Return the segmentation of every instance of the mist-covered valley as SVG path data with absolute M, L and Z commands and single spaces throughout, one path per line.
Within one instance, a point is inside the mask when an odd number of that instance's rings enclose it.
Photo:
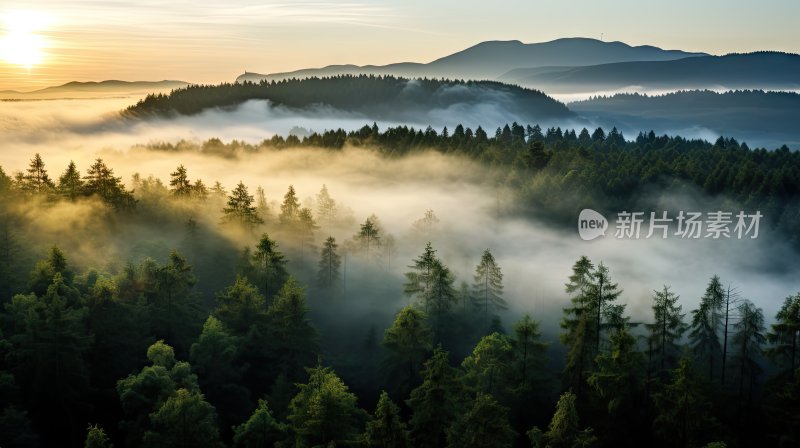
M 630 337 L 644 372 L 666 385 L 681 357 L 696 359 L 698 375 L 706 381 L 705 362 L 713 361 L 707 384 L 716 384 L 720 369 L 737 379 L 715 398 L 720 403 L 744 403 L 741 361 L 695 350 L 694 317 L 718 290 L 729 303 L 730 335 L 738 334 L 743 311 L 757 309 L 765 332 L 798 291 L 798 155 L 788 150 L 751 149 L 732 138 L 711 134 L 703 141 L 642 131 L 634 136 L 567 112 L 555 117 L 530 106 L 521 116 L 517 97 L 488 89 L 476 92 L 437 96 L 426 110 L 344 110 L 309 100 L 298 106 L 259 98 L 184 114 L 130 115 L 138 97 L 0 102 L 0 128 L 3 134 L 0 185 L 0 290 L 5 301 L 2 336 L 21 351 L 7 365 L 22 399 L 8 398 L 6 408 L 28 412 L 5 420 L 2 435 L 22 446 L 80 445 L 86 432 L 84 418 L 123 446 L 174 446 L 173 429 L 159 429 L 167 401 L 137 405 L 151 375 L 159 375 L 165 389 L 200 391 L 213 409 L 196 434 L 240 446 L 260 432 L 249 427 L 263 417 L 271 432 L 263 440 L 306 446 L 328 438 L 348 447 L 363 444 L 362 427 L 383 389 L 398 406 L 397 418 L 409 421 L 420 408 L 413 399 L 443 366 L 463 387 L 453 408 L 471 407 L 473 391 L 493 395 L 518 435 L 498 439 L 498 446 L 528 446 L 525 430 L 545 428 L 569 389 L 607 444 L 624 437 L 602 416 L 602 397 L 579 391 L 590 384 L 577 362 L 618 349 L 620 334 Z M 617 212 L 677 212 L 719 211 L 764 213 L 757 238 L 615 238 Z M 296 433 L 304 390 L 315 381 L 348 385 L 353 404 L 330 419 L 340 430 L 329 436 Z M 578 216 L 582 208 L 596 209 L 610 219 L 606 236 L 589 242 L 580 239 Z M 660 305 L 682 306 L 670 343 L 652 349 Z M 766 375 L 784 375 L 786 357 L 773 364 L 760 354 L 754 361 L 766 374 L 749 379 L 751 393 L 772 393 Z M 593 312 L 591 297 L 603 299 L 601 323 L 579 332 L 577 306 Z M 435 433 L 407 436 L 439 446 L 462 446 L 452 426 Z M 691 435 L 693 439 L 747 444 L 762 433 Z M 575 336 L 598 331 L 585 355 L 575 355 Z M 62 363 L 79 366 L 86 375 L 65 377 L 59 374 Z M 426 267 L 438 273 L 436 287 L 427 285 Z M 58 414 L 69 411 L 76 416 L 49 427 Z M 721 411 L 720 420 L 735 421 L 737 416 Z M 537 354 L 520 359 L 529 346 Z M 629 440 L 650 438 L 646 430 Z

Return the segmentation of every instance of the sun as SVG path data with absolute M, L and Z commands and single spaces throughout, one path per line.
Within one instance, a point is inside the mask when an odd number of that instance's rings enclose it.
M 44 58 L 45 38 L 38 33 L 45 29 L 50 21 L 45 14 L 27 11 L 18 11 L 5 14 L 3 18 L 3 34 L 0 38 L 0 58 L 8 64 L 30 68 L 41 63 Z

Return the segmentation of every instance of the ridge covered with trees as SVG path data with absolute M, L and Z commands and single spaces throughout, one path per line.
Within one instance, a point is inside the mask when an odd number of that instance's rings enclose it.
M 174 90 L 169 94 L 151 94 L 125 110 L 124 116 L 137 117 L 183 115 L 193 115 L 211 108 L 223 108 L 236 106 L 249 100 L 268 100 L 275 105 L 298 109 L 327 106 L 380 119 L 397 119 L 411 117 L 434 109 L 445 109 L 456 104 L 473 105 L 484 103 L 495 103 L 507 112 L 531 121 L 545 119 L 574 117 L 573 113 L 563 104 L 539 91 L 492 81 L 473 81 L 438 79 L 408 79 L 391 76 L 355 75 L 341 75 L 330 77 L 235 83 L 225 83 L 217 85 L 193 85 Z

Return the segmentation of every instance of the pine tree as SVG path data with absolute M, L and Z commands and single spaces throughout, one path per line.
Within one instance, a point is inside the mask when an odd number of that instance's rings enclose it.
M 241 421 L 248 416 L 241 412 L 249 406 L 249 391 L 241 385 L 243 369 L 238 363 L 238 338 L 229 334 L 220 320 L 211 315 L 206 321 L 197 342 L 193 343 L 190 349 L 190 360 L 199 380 L 199 384 L 207 399 L 220 413 L 220 422 L 225 434 L 232 423 Z
M 463 360 L 462 365 L 464 372 L 464 382 L 473 390 L 479 393 L 490 394 L 504 402 L 511 397 L 514 385 L 514 369 L 515 353 L 512 339 L 506 336 L 495 332 L 480 339 L 474 348 L 472 353 Z
M 425 298 L 430 294 L 433 272 L 434 268 L 438 262 L 435 251 L 429 241 L 422 254 L 414 260 L 414 264 L 410 267 L 411 271 L 405 274 L 407 281 L 404 285 L 404 290 L 405 294 L 411 297 L 416 297 L 418 301 L 425 303 Z
M 556 406 L 556 410 L 550 422 L 547 432 L 543 432 L 537 427 L 532 428 L 527 434 L 534 448 L 567 448 L 591 446 L 596 439 L 591 428 L 579 430 L 579 418 L 576 406 L 576 397 L 574 393 L 568 391 L 561 395 Z
M 594 338 L 595 334 L 592 317 L 595 304 L 590 294 L 594 265 L 587 257 L 582 256 L 573 266 L 569 281 L 565 286 L 566 292 L 571 295 L 571 306 L 564 308 L 564 316 L 559 324 L 564 331 L 560 337 L 561 341 L 567 349 L 567 359 L 563 375 L 566 384 L 574 388 L 579 395 L 582 390 L 584 379 L 584 372 L 591 369 L 594 357 Z
M 322 249 L 317 278 L 318 284 L 324 288 L 330 289 L 338 283 L 340 274 L 339 271 L 341 264 L 341 257 L 337 252 L 338 245 L 334 237 L 330 236 L 326 239 Z
M 739 389 L 738 393 L 740 406 L 743 398 L 745 381 L 749 385 L 748 393 L 748 403 L 752 401 L 752 389 L 758 375 L 762 370 L 759 364 L 762 353 L 762 345 L 767 341 L 764 332 L 764 319 L 762 310 L 749 301 L 744 301 L 738 307 L 739 321 L 734 326 L 733 342 L 739 349 L 734 363 L 738 365 L 739 375 Z
M 279 221 L 282 225 L 292 227 L 295 225 L 299 217 L 300 204 L 293 185 L 290 185 L 287 192 L 284 196 L 284 200 L 281 206 L 281 212 L 279 216 Z
M 363 429 L 368 414 L 357 406 L 357 398 L 331 369 L 319 366 L 307 369 L 309 379 L 305 384 L 298 384 L 299 391 L 291 401 L 290 406 L 291 413 L 288 418 L 296 439 L 296 446 L 329 446 L 329 444 L 346 446 L 355 444 Z
M 276 357 L 275 362 L 281 369 L 281 373 L 285 374 L 289 380 L 296 380 L 301 376 L 305 366 L 312 365 L 319 351 L 317 330 L 309 323 L 304 290 L 293 277 L 289 277 L 268 309 L 269 331 L 269 352 Z
M 701 300 L 698 309 L 692 311 L 692 319 L 689 336 L 690 345 L 697 359 L 707 359 L 709 372 L 709 380 L 713 380 L 713 369 L 714 361 L 719 355 L 721 351 L 721 346 L 718 333 L 721 321 L 720 314 L 724 293 L 718 276 L 714 276 L 710 281 L 705 293 Z
M 21 186 L 23 191 L 34 194 L 43 194 L 52 192 L 55 188 L 55 185 L 49 176 L 45 168 L 44 163 L 39 153 L 36 153 L 34 157 L 31 161 L 26 173 L 23 177 L 24 182 Z
M 171 192 L 174 196 L 179 197 L 186 198 L 190 196 L 192 192 L 192 185 L 187 176 L 187 170 L 183 165 L 179 165 L 175 172 L 170 173 L 171 178 L 169 183 Z
M 800 331 L 800 293 L 785 298 L 782 306 L 776 315 L 775 319 L 775 323 L 771 325 L 771 330 L 768 334 L 767 337 L 771 345 L 767 352 L 771 359 L 775 360 L 781 366 L 788 369 L 790 374 L 796 370 L 798 355 L 798 334 Z
M 330 195 L 326 185 L 324 183 L 317 197 L 317 215 L 321 223 L 328 229 L 330 229 L 334 222 L 338 214 L 338 210 L 336 202 Z
M 243 336 L 250 332 L 252 326 L 263 322 L 266 316 L 266 306 L 264 297 L 259 293 L 258 289 L 242 276 L 237 276 L 233 285 L 216 295 L 217 306 L 213 313 L 234 335 Z
M 376 222 L 374 214 L 366 219 L 364 223 L 360 225 L 360 231 L 354 236 L 354 240 L 366 259 L 370 260 L 372 255 L 373 259 L 381 254 L 378 250 L 381 243 L 381 238 L 380 229 Z
M 670 368 L 680 355 L 680 348 L 678 344 L 686 328 L 683 320 L 682 307 L 677 304 L 679 297 L 670 291 L 669 287 L 665 285 L 661 291 L 654 291 L 653 301 L 654 323 L 645 325 L 649 331 L 648 338 L 651 346 L 657 352 L 660 359 L 659 366 L 660 371 Z
M 297 216 L 297 227 L 296 231 L 298 240 L 300 247 L 300 259 L 302 260 L 306 249 L 313 250 L 314 240 L 314 233 L 319 227 L 314 219 L 314 218 L 310 209 L 306 207 L 300 209 Z
M 408 448 L 409 446 L 407 425 L 402 421 L 399 408 L 391 399 L 387 393 L 383 390 L 377 404 L 374 416 L 371 421 L 367 422 L 364 438 L 365 446 L 374 448 Z
M 455 421 L 448 431 L 447 446 L 451 448 L 503 448 L 512 446 L 516 435 L 508 421 L 508 410 L 502 406 L 489 394 L 479 393 L 476 397 L 471 408 Z
M 203 395 L 196 391 L 191 391 L 181 388 L 168 398 L 161 407 L 150 415 L 151 426 L 144 434 L 143 447 L 222 447 L 216 422 L 216 413 L 213 407 L 205 401 Z
M 401 377 L 396 379 L 400 390 L 407 393 L 416 383 L 417 374 L 426 354 L 432 350 L 433 332 L 426 320 L 425 316 L 421 311 L 409 306 L 398 312 L 393 323 L 384 333 L 383 346 L 390 352 L 386 362 L 386 371 Z
M 74 162 L 71 160 L 68 166 L 64 173 L 60 176 L 57 190 L 60 195 L 72 201 L 74 201 L 83 194 L 84 184 L 80 174 Z
M 121 178 L 113 176 L 113 170 L 104 163 L 102 159 L 98 158 L 90 167 L 84 177 L 84 188 L 85 194 L 89 196 L 96 195 L 107 204 L 118 210 L 134 207 L 136 201 L 133 197 L 132 192 L 128 192 L 124 187 Z
M 209 195 L 209 190 L 206 186 L 201 179 L 197 179 L 194 184 L 191 188 L 191 196 L 201 201 L 206 201 Z
M 84 444 L 84 448 L 113 448 L 113 445 L 103 429 L 96 425 L 90 425 L 87 430 L 87 434 L 86 439 Z
M 687 359 L 682 358 L 678 366 L 672 373 L 673 381 L 664 387 L 662 391 L 654 396 L 656 415 L 653 424 L 655 435 L 667 445 L 676 446 L 695 446 L 710 440 L 717 422 L 710 414 L 710 403 L 705 395 L 703 386 L 696 377 Z
M 412 412 L 410 423 L 410 439 L 414 447 L 421 448 L 433 448 L 445 446 L 448 428 L 455 422 L 461 412 L 463 398 L 458 371 L 449 365 L 447 352 L 438 347 L 430 359 L 425 362 L 422 384 L 411 392 L 411 396 L 406 402 Z
M 596 396 L 599 402 L 605 406 L 608 418 L 607 440 L 613 445 L 622 445 L 631 439 L 636 427 L 633 423 L 642 421 L 641 397 L 644 386 L 642 381 L 643 357 L 636 349 L 636 340 L 624 326 L 620 331 L 613 332 L 610 338 L 611 349 L 609 354 L 603 353 L 597 356 L 597 370 L 589 375 L 587 382 Z
M 286 439 L 288 429 L 286 425 L 276 420 L 273 416 L 265 400 L 259 399 L 257 407 L 246 421 L 240 425 L 234 428 L 233 446 L 239 448 L 258 448 L 274 446 Z
M 483 312 L 484 318 L 488 318 L 490 308 L 494 310 L 500 310 L 507 309 L 507 302 L 501 297 L 503 293 L 503 275 L 493 256 L 487 248 L 483 254 L 480 262 L 477 266 L 475 271 L 473 289 L 473 297 L 476 302 L 476 306 Z
M 612 304 L 619 296 L 622 291 L 618 289 L 618 284 L 611 282 L 608 272 L 608 268 L 601 262 L 592 274 L 592 282 L 589 288 L 589 295 L 594 303 L 592 307 L 595 314 L 596 322 L 592 325 L 596 333 L 594 337 L 595 346 L 594 353 L 599 354 L 601 349 L 602 333 L 604 329 L 619 329 L 620 326 L 626 325 L 626 320 L 623 315 L 625 305 L 618 305 Z
M 286 268 L 287 261 L 284 255 L 278 248 L 278 243 L 270 238 L 265 232 L 256 246 L 256 250 L 253 254 L 252 260 L 254 269 L 253 273 L 255 280 L 260 286 L 265 297 L 270 300 L 275 294 L 282 287 L 288 276 Z
M 519 383 L 519 390 L 523 391 L 534 385 L 533 379 L 541 380 L 541 370 L 545 365 L 546 361 L 545 354 L 549 343 L 542 342 L 538 322 L 532 320 L 527 313 L 523 318 L 514 325 L 514 337 L 513 344 L 516 355 L 517 374 Z
M 435 263 L 431 272 L 430 289 L 427 296 L 424 297 L 424 307 L 428 315 L 433 318 L 434 338 L 436 343 L 441 342 L 444 331 L 445 321 L 449 314 L 452 307 L 456 305 L 458 301 L 458 297 L 454 286 L 455 278 L 449 269 L 438 260 Z
M 234 222 L 246 226 L 251 226 L 263 223 L 262 219 L 258 214 L 256 208 L 252 205 L 254 200 L 253 196 L 249 194 L 246 186 L 240 181 L 229 197 L 228 196 L 227 207 L 223 209 L 224 216 L 223 219 L 226 222 Z

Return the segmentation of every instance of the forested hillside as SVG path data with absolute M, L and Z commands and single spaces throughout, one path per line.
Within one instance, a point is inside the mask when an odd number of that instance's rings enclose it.
M 464 260 L 450 259 L 434 241 L 440 218 L 430 209 L 411 228 L 414 258 L 396 260 L 398 240 L 377 215 L 352 217 L 324 184 L 308 202 L 290 184 L 277 205 L 267 202 L 264 190 L 241 182 L 234 186 L 192 177 L 192 165 L 178 164 L 168 179 L 138 176 L 125 183 L 102 158 L 87 166 L 51 167 L 36 153 L 27 165 L 0 169 L 0 379 L 0 446 L 296 446 L 452 447 L 663 446 L 793 446 L 798 444 L 800 293 L 770 299 L 783 302 L 776 316 L 769 315 L 735 290 L 737 279 L 721 278 L 707 265 L 707 287 L 693 292 L 684 309 L 670 285 L 654 284 L 646 319 L 632 319 L 624 284 L 618 284 L 615 267 L 577 254 L 562 293 L 548 299 L 562 307 L 559 317 L 508 312 L 510 299 L 501 255 L 490 247 Z M 211 140 L 203 143 L 149 144 L 132 150 L 189 159 L 197 153 L 226 158 L 316 146 L 333 153 L 354 145 L 396 160 L 430 150 L 470 159 L 486 170 L 480 182 L 507 193 L 496 214 L 552 214 L 551 223 L 573 222 L 577 212 L 587 204 L 615 211 L 620 204 L 652 204 L 648 189 L 705 194 L 763 212 L 774 229 L 797 243 L 800 154 L 786 150 L 751 149 L 729 138 L 712 143 L 643 133 L 629 143 L 615 129 L 574 132 L 513 124 L 491 132 L 459 126 L 451 130 L 364 127 L 360 130 L 272 138 L 257 145 Z M 539 327 L 545 318 L 560 320 L 559 334 L 547 335 Z M 473 272 L 458 278 L 453 266 L 467 262 Z M 155 234 L 175 244 L 153 243 Z
M 398 120 L 461 104 L 467 106 L 487 103 L 502 107 L 505 112 L 532 121 L 557 118 L 566 118 L 574 116 L 564 105 L 539 91 L 488 81 L 470 81 L 423 79 L 412 80 L 390 76 L 344 75 L 334 77 L 298 79 L 254 83 L 250 82 L 214 85 L 194 85 L 174 90 L 168 95 L 162 94 L 150 95 L 127 109 L 126 115 L 144 117 L 156 115 L 195 114 L 207 109 L 235 106 L 249 100 L 268 100 L 277 105 L 299 109 L 326 106 L 352 113 L 359 113 L 374 119 Z

